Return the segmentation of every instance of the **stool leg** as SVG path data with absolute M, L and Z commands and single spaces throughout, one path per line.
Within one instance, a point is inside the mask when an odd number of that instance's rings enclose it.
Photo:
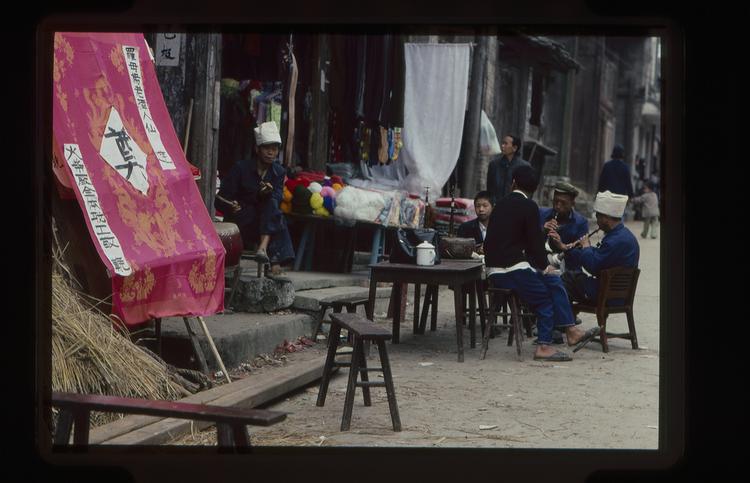
M 425 333 L 426 324 L 428 313 L 429 313 L 432 296 L 431 285 L 426 286 L 424 301 L 421 310 L 420 321 L 419 326 L 418 333 L 423 334 Z M 415 310 L 419 308 L 415 306 Z
M 355 338 L 359 356 L 360 378 L 362 382 L 369 382 L 366 358 L 364 353 L 363 344 L 363 340 L 360 338 Z M 370 389 L 367 385 L 362 387 L 364 406 L 370 406 L 373 404 L 371 402 Z
M 390 366 L 384 340 L 378 340 L 377 342 L 381 365 L 383 372 L 389 407 L 394 431 L 401 431 L 401 423 L 399 414 L 397 404 Z
M 328 350 L 322 376 L 317 400 L 316 405 L 319 406 L 324 406 L 324 405 L 334 361 L 340 333 L 340 327 L 338 324 L 331 322 L 331 327 L 329 335 Z
M 512 296 L 510 299 L 511 311 L 511 318 L 515 335 L 516 348 L 517 356 L 519 361 L 523 360 L 522 355 L 521 349 L 522 337 L 522 331 L 523 329 L 521 320 L 521 316 L 519 312 L 519 305 L 516 297 Z
M 355 343 L 354 350 L 352 354 L 350 369 L 344 405 L 344 408 L 341 425 L 341 431 L 345 431 L 349 430 L 351 421 L 357 378 L 359 374 L 360 348 L 356 342 L 359 339 L 355 339 Z
M 480 350 L 480 360 L 485 359 L 487 350 L 488 350 L 488 346 L 491 330 L 492 332 L 492 325 L 489 321 L 485 326 L 483 331 L 483 335 L 482 342 Z
M 313 342 L 317 341 L 317 336 L 320 331 L 324 317 L 325 317 L 325 311 L 326 313 L 327 309 L 325 306 L 321 311 L 318 320 L 316 320 L 314 328 L 312 332 L 311 339 Z

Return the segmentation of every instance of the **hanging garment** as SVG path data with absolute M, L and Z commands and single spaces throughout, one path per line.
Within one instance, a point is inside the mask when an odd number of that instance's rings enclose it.
M 427 185 L 436 192 L 440 192 L 454 169 L 460 153 L 467 99 L 470 56 L 470 44 L 420 44 L 410 43 L 405 45 L 405 63 L 404 126 L 403 149 L 399 154 L 409 174 L 403 182 L 403 187 L 410 192 L 421 193 Z

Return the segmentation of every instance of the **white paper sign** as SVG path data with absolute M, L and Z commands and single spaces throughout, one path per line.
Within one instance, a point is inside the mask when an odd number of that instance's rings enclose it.
M 112 167 L 135 188 L 145 195 L 148 190 L 149 185 L 146 168 L 146 155 L 133 140 L 124 126 L 117 110 L 112 106 L 100 148 L 100 154 L 108 164 Z
M 123 253 L 118 238 L 111 230 L 105 215 L 100 206 L 98 195 L 91 181 L 79 148 L 78 144 L 64 144 L 64 156 L 70 168 L 74 178 L 76 188 L 83 199 L 85 210 L 98 242 L 107 258 L 110 262 L 116 274 L 123 276 L 132 275 L 132 270 Z
M 164 147 L 157 127 L 151 115 L 144 91 L 139 59 L 138 48 L 133 46 L 127 46 L 123 45 L 123 49 L 129 74 L 131 86 L 143 125 L 148 138 L 162 169 L 167 170 L 174 170 L 175 166 L 173 161 Z
M 162 66 L 179 66 L 180 52 L 182 34 L 172 33 L 158 33 L 156 36 L 156 64 Z

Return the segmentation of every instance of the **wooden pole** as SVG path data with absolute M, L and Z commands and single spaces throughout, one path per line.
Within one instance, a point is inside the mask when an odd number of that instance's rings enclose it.
M 226 378 L 227 382 L 231 383 L 229 375 L 218 352 L 210 334 L 206 325 L 202 317 L 198 316 L 197 318 L 201 325 L 203 331 L 206 337 L 213 354 Z
M 188 114 L 185 135 L 184 139 L 183 150 L 184 154 L 187 154 L 188 143 L 190 131 L 191 124 L 194 99 L 191 97 L 188 109 Z

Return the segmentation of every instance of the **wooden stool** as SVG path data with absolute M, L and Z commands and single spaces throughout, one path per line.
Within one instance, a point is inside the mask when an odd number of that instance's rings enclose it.
M 530 322 L 523 324 L 524 317 L 528 318 L 533 317 L 533 314 L 523 313 L 521 302 L 514 290 L 498 288 L 489 286 L 487 290 L 489 296 L 487 324 L 484 329 L 483 334 L 482 346 L 480 352 L 480 361 L 485 358 L 489 343 L 490 333 L 494 325 L 508 326 L 509 330 L 507 346 L 512 346 L 515 337 L 517 356 L 519 361 L 523 360 L 521 352 L 523 325 L 525 325 L 527 337 L 531 337 L 532 335 Z M 510 314 L 504 308 L 500 311 L 496 310 L 495 296 L 503 296 L 510 308 Z M 512 322 L 509 324 L 496 324 L 497 316 L 502 316 L 506 321 L 509 314 Z
M 391 339 L 391 333 L 357 314 L 341 314 L 335 313 L 330 315 L 331 323 L 327 356 L 322 376 L 316 405 L 320 407 L 324 406 L 331 373 L 334 367 L 350 367 L 341 426 L 341 431 L 349 430 L 350 426 L 356 387 L 362 387 L 364 406 L 371 406 L 370 387 L 385 387 L 394 431 L 401 431 L 401 423 L 398 411 L 390 367 L 385 345 L 385 341 Z M 350 362 L 339 362 L 335 360 L 340 332 L 342 328 L 347 330 L 353 340 L 353 350 Z M 363 348 L 363 341 L 372 341 L 377 344 L 381 363 L 381 367 L 368 369 Z M 368 371 L 382 371 L 384 382 L 369 381 Z M 361 382 L 357 382 L 357 377 L 361 375 Z
M 311 336 L 311 340 L 315 341 L 317 335 L 324 320 L 326 311 L 330 308 L 332 308 L 334 313 L 342 313 L 342 308 L 346 308 L 347 313 L 356 313 L 357 306 L 366 306 L 369 300 L 368 297 L 351 296 L 333 300 L 319 302 L 320 308 L 320 316 L 317 321 Z
M 268 274 L 270 267 L 270 262 L 261 263 L 256 253 L 251 252 L 247 251 L 243 251 L 241 257 L 242 260 L 254 260 L 257 264 L 257 278 L 262 278 Z

